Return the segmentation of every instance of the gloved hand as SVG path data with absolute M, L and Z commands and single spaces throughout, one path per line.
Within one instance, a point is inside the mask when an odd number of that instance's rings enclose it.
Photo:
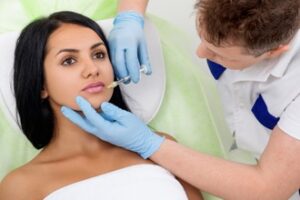
M 147 48 L 143 30 L 144 26 L 144 19 L 142 15 L 136 12 L 132 11 L 125 11 L 127 12 L 122 12 L 117 15 L 113 22 L 114 26 L 109 35 L 108 40 L 109 44 L 112 63 L 114 67 L 117 77 L 121 79 L 129 75 L 132 81 L 136 84 L 140 79 L 140 71 L 141 65 L 145 65 L 146 70 L 145 74 L 149 75 L 152 72 L 148 56 Z
M 144 123 L 131 113 L 121 109 L 117 107 L 112 104 L 105 102 L 101 104 L 101 108 L 102 112 L 96 112 L 93 108 L 88 101 L 87 101 L 82 97 L 77 97 L 76 101 L 82 111 L 84 115 L 83 118 L 81 115 L 69 108 L 64 106 L 61 109 L 64 116 L 77 125 L 86 131 L 92 134 L 105 141 L 124 148 L 135 152 L 141 155 L 145 159 L 152 155 L 155 151 L 156 152 L 164 140 L 164 138 L 151 131 Z

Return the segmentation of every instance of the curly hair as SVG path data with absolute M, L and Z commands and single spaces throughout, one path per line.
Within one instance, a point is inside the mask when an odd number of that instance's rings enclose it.
M 286 44 L 292 39 L 299 29 L 300 20 L 299 16 L 300 4 L 300 0 L 220 0 L 198 0 L 195 5 L 195 7 L 197 14 L 197 23 L 200 29 L 204 30 L 205 39 L 216 46 L 228 45 L 229 44 L 240 45 L 246 48 L 250 54 L 257 56 L 276 48 L 281 44 Z

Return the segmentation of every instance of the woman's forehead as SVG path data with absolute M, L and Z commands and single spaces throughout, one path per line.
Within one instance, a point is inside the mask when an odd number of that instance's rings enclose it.
M 47 44 L 47 49 L 49 50 L 55 48 L 55 49 L 64 48 L 72 48 L 81 49 L 90 48 L 90 46 L 96 43 L 103 42 L 102 40 L 96 32 L 92 29 L 88 27 L 82 26 L 75 24 L 62 24 L 61 26 L 52 33 L 48 39 Z

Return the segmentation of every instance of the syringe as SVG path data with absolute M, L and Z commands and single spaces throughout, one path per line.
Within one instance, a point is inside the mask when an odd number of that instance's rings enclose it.
M 130 78 L 130 76 L 127 76 L 119 80 L 113 82 L 106 87 L 109 88 L 114 88 L 120 84 L 121 83 L 123 83 L 129 80 Z M 146 73 L 147 71 L 147 69 L 145 65 L 141 65 L 142 69 L 141 67 L 140 72 Z

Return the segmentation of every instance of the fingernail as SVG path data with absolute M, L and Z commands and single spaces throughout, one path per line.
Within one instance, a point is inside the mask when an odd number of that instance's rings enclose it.
M 142 64 L 141 66 L 143 70 L 143 73 L 147 75 L 153 74 L 152 73 L 152 72 L 150 64 Z
M 61 112 L 64 113 L 66 113 L 64 112 L 68 109 L 64 106 L 61 107 Z
M 131 79 L 132 82 L 135 83 L 139 82 L 139 76 L 134 77 L 134 75 Z
M 152 71 L 150 67 L 147 69 L 146 75 L 151 75 L 152 73 Z
M 148 69 L 147 65 L 143 64 L 141 66 L 141 70 L 143 71 L 140 71 L 146 74 L 148 73 Z
M 152 74 L 152 70 L 148 70 L 146 74 L 147 75 L 151 75 Z
M 129 84 L 131 81 L 131 79 L 129 79 L 123 82 L 125 84 Z
M 103 102 L 101 105 L 101 109 L 103 110 L 104 109 L 109 109 L 109 103 L 107 102 Z
M 80 96 L 76 96 L 76 101 L 78 105 L 82 100 L 82 97 Z

